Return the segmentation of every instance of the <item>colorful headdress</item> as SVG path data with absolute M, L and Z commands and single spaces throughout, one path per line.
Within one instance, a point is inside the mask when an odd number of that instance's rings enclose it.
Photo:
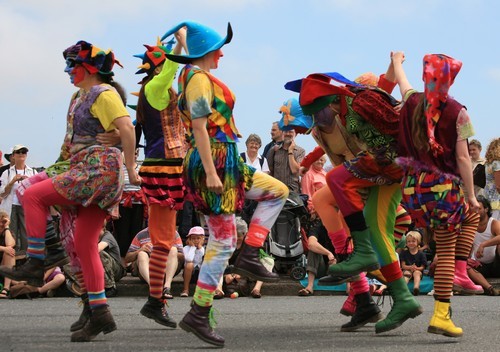
M 313 118 L 310 116 L 304 114 L 298 100 L 295 98 L 291 98 L 284 102 L 282 106 L 279 111 L 283 115 L 278 124 L 280 129 L 285 131 L 294 129 L 298 133 L 308 134 L 313 126 Z
M 285 89 L 300 92 L 299 102 L 304 114 L 311 115 L 321 110 L 333 102 L 337 101 L 340 95 L 355 96 L 355 94 L 350 91 L 344 86 L 333 85 L 331 82 L 332 80 L 352 86 L 360 86 L 357 83 L 349 80 L 339 73 L 333 72 L 329 73 L 317 73 L 308 75 L 306 78 L 289 82 L 285 84 Z
M 423 63 L 423 79 L 425 86 L 424 90 L 425 106 L 425 115 L 427 122 L 427 133 L 431 150 L 436 157 L 439 154 L 443 153 L 443 147 L 435 140 L 435 128 L 440 117 L 448 96 L 448 92 L 462 66 L 462 62 L 442 54 L 429 54 L 424 56 Z
M 114 58 L 114 53 L 110 50 L 105 51 L 85 41 L 80 41 L 66 49 L 63 53 L 65 59 L 73 59 L 75 64 L 82 64 L 89 73 L 94 74 L 99 73 L 103 75 L 112 75 L 114 74 L 112 70 L 115 63 L 122 67 L 124 67 Z
M 139 70 L 135 74 L 140 74 L 145 73 L 149 76 L 157 67 L 164 63 L 166 59 L 166 53 L 170 53 L 172 49 L 173 44 L 175 44 L 174 40 L 169 41 L 165 47 L 159 37 L 157 40 L 156 46 L 144 45 L 147 49 L 145 53 L 132 56 L 142 59 L 142 65 L 138 66 Z
M 230 42 L 233 34 L 230 23 L 228 23 L 227 34 L 225 38 L 222 38 L 217 32 L 210 28 L 199 23 L 191 21 L 184 21 L 165 33 L 161 39 L 162 41 L 169 36 L 173 34 L 183 27 L 187 27 L 187 33 L 186 42 L 188 53 L 187 55 L 179 55 L 167 54 L 166 56 L 172 61 L 184 64 L 190 63 L 194 59 L 200 58 L 208 53 L 219 49 L 224 45 Z

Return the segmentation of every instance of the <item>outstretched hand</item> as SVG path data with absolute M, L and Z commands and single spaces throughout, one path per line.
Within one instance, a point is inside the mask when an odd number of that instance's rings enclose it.
M 405 57 L 404 52 L 400 51 L 391 52 L 391 60 L 394 64 L 394 62 L 401 63 L 401 64 L 404 63 L 405 59 Z

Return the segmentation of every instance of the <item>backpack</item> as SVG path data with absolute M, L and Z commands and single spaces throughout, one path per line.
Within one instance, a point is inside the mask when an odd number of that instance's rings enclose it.
M 245 163 L 246 163 L 246 154 L 245 152 L 241 152 L 240 155 Z M 259 160 L 259 161 L 261 168 L 262 169 L 264 161 L 264 157 L 262 155 L 260 159 Z

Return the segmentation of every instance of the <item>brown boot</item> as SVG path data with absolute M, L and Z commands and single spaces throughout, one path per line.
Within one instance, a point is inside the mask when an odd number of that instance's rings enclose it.
M 155 298 L 149 295 L 147 303 L 142 307 L 140 313 L 144 316 L 153 320 L 159 324 L 175 329 L 177 327 L 177 323 L 168 315 L 166 308 L 166 300 L 160 299 Z
M 209 317 L 211 308 L 211 306 L 207 307 L 203 307 L 199 306 L 193 302 L 190 310 L 184 317 L 178 325 L 185 331 L 194 333 L 197 337 L 204 341 L 208 343 L 220 347 L 224 347 L 225 339 L 221 336 L 215 333 L 211 326 Z
M 29 256 L 25 263 L 19 266 L 15 266 L 14 268 L 3 266 L 0 267 L 0 274 L 16 281 L 27 281 L 28 285 L 38 287 L 42 287 L 44 284 L 43 278 L 44 276 L 44 261 L 40 259 L 37 259 Z
M 117 327 L 109 309 L 108 305 L 105 305 L 91 310 L 91 316 L 82 329 L 75 332 L 71 335 L 71 342 L 88 342 L 95 338 L 98 334 L 102 332 L 106 334 L 110 333 L 117 329 Z
M 74 323 L 71 326 L 69 331 L 74 332 L 84 328 L 85 325 L 90 318 L 91 316 L 91 311 L 87 294 L 83 294 L 81 297 L 81 304 L 83 304 L 83 309 L 78 320 Z
M 268 271 L 262 264 L 259 259 L 259 249 L 261 248 L 251 246 L 243 242 L 240 253 L 232 269 L 232 273 L 237 274 L 244 277 L 248 277 L 252 279 L 257 281 L 270 282 L 275 282 L 279 281 L 279 274 Z

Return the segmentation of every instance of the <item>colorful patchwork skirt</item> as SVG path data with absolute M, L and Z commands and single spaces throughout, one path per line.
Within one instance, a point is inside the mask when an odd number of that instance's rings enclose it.
M 117 217 L 119 213 L 118 208 L 122 193 L 124 182 L 124 178 L 122 166 L 123 162 L 122 153 L 118 148 L 101 146 L 91 146 L 80 151 L 71 157 L 69 170 L 53 177 L 52 182 L 57 192 L 66 198 L 86 206 L 93 204 L 97 204 L 100 208 L 108 211 L 113 217 Z
M 217 194 L 208 190 L 206 183 L 206 174 L 197 148 L 190 148 L 188 151 L 184 160 L 184 183 L 196 209 L 206 215 L 233 214 L 242 210 L 245 197 L 245 192 L 251 188 L 253 180 L 254 168 L 245 164 L 238 151 L 236 143 L 229 143 L 211 142 L 211 154 L 217 173 L 223 184 L 223 190 L 222 194 Z
M 402 185 L 403 189 L 402 196 L 402 203 L 418 226 L 425 227 L 429 225 L 433 228 L 446 228 L 451 232 L 458 231 L 461 223 L 465 217 L 466 209 L 466 204 L 464 194 L 460 187 L 460 180 L 455 177 L 451 178 L 446 175 L 423 171 L 415 171 L 409 170 L 407 174 L 403 177 Z

